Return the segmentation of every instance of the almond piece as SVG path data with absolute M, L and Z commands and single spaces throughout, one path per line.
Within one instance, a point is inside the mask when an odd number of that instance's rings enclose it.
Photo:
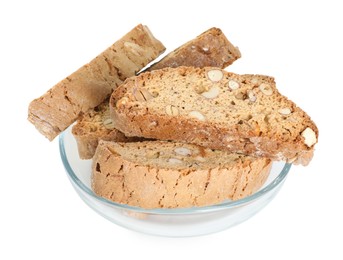
M 112 119 L 110 118 L 108 118 L 104 120 L 103 123 L 104 127 L 109 130 L 115 129 L 114 128 L 114 124 Z
M 289 108 L 282 108 L 277 111 L 282 115 L 288 115 L 292 113 L 291 109 Z
M 199 112 L 197 111 L 192 111 L 189 113 L 189 117 L 190 116 L 197 119 L 201 121 L 205 121 L 205 116 Z
M 253 84 L 255 84 L 255 85 L 259 83 L 259 79 L 255 77 L 253 77 L 250 82 Z
M 270 86 L 270 85 L 266 83 L 261 83 L 263 84 L 260 84 L 259 88 L 263 94 L 267 96 L 271 96 L 273 94 L 273 90 Z
M 133 94 L 136 100 L 142 102 L 147 101 L 154 98 L 154 96 L 147 90 L 143 88 L 139 88 L 141 89 L 135 89 L 133 92 Z
M 207 75 L 209 79 L 213 82 L 217 82 L 221 80 L 223 77 L 223 72 L 220 70 L 211 70 L 207 72 Z
M 239 88 L 240 86 L 238 82 L 234 80 L 230 80 L 228 83 L 228 85 L 231 90 L 235 90 Z
M 257 98 L 256 97 L 253 91 L 249 90 L 251 91 L 248 91 L 248 97 L 251 102 L 255 102 Z
M 179 112 L 178 108 L 172 105 L 168 105 L 165 107 L 165 111 L 167 115 L 172 116 L 176 116 L 180 113 Z
M 309 147 L 313 146 L 317 141 L 316 135 L 314 131 L 309 127 L 307 127 L 301 134 L 301 135 L 304 139 L 304 143 Z
M 201 95 L 208 99 L 212 99 L 217 97 L 218 96 L 220 92 L 220 88 L 216 86 L 213 87 L 209 90 L 207 92 L 203 92 Z
M 182 162 L 182 160 L 175 158 L 169 158 L 168 161 L 168 163 L 173 164 L 181 164 Z
M 183 147 L 177 147 L 179 148 L 175 148 L 174 151 L 176 154 L 184 156 L 188 156 L 192 154 L 191 150 L 187 148 Z

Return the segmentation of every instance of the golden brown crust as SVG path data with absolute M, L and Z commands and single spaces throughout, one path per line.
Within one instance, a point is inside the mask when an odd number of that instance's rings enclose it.
M 306 128 L 310 128 L 316 143 L 318 138 L 318 129 L 308 115 L 293 103 L 278 92 L 273 78 L 259 75 L 239 75 L 223 71 L 216 68 L 207 68 L 201 69 L 185 67 L 180 67 L 176 69 L 168 68 L 143 74 L 128 80 L 111 95 L 110 106 L 115 127 L 121 131 L 127 136 L 139 136 L 164 140 L 171 140 L 197 144 L 206 147 L 270 158 L 274 160 L 284 160 L 307 165 L 312 157 L 314 142 L 310 147 L 306 145 L 306 138 L 302 134 Z M 204 86 L 208 89 L 217 88 L 220 94 L 214 98 L 209 99 L 197 93 L 195 89 L 200 86 Z M 158 96 L 145 101 L 137 101 L 135 95 L 143 91 L 159 92 Z M 213 70 L 222 72 L 224 76 L 220 81 L 213 83 L 208 77 L 208 73 Z M 233 80 L 240 86 L 236 89 L 230 89 L 228 85 Z M 172 106 L 176 109 L 177 115 L 168 114 L 168 106 Z M 205 118 L 194 118 L 193 110 L 200 114 Z M 249 98 L 249 93 L 253 93 L 253 102 Z M 270 95 L 267 91 L 273 91 Z M 168 88 L 163 85 L 172 86 Z
M 167 55 L 160 61 L 154 64 L 147 69 L 147 71 L 155 70 L 167 67 L 176 67 L 183 66 L 204 67 L 208 66 L 224 68 L 231 64 L 241 56 L 240 50 L 230 42 L 219 28 L 211 28 L 194 39 L 186 43 Z
M 176 143 L 154 142 L 117 144 L 113 142 L 100 141 L 93 159 L 92 172 L 92 188 L 96 194 L 105 198 L 119 203 L 146 208 L 177 208 L 212 205 L 227 200 L 235 200 L 243 198 L 257 191 L 262 186 L 269 175 L 271 164 L 270 160 L 263 158 L 256 158 L 230 154 L 220 151 L 212 151 L 208 149 L 203 149 L 201 159 L 202 164 L 194 168 L 199 153 L 195 153 L 193 158 L 192 152 L 199 148 L 193 145 Z M 174 150 L 181 147 L 191 150 L 191 154 L 180 155 L 176 159 Z M 165 158 L 157 158 L 155 162 L 149 155 L 151 151 L 159 151 Z M 167 167 L 162 162 L 171 158 L 170 163 L 182 164 L 180 166 Z M 220 163 L 214 162 L 220 157 Z
M 127 78 L 133 75 L 162 53 L 165 49 L 161 42 L 154 38 L 146 26 L 138 25 L 119 40 L 91 61 L 58 83 L 43 95 L 29 103 L 28 120 L 45 136 L 51 141 L 62 131 L 72 124 L 82 113 L 98 105 L 106 99 L 116 87 L 120 84 Z

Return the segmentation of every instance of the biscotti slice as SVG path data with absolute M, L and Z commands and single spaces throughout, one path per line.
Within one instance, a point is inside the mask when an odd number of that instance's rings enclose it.
M 108 103 L 108 99 L 107 99 L 98 106 L 84 114 L 81 117 L 73 127 L 72 132 L 77 142 L 79 157 L 82 159 L 91 159 L 94 154 L 99 141 L 100 140 L 113 140 L 119 142 L 132 142 L 141 141 L 145 138 L 135 137 L 127 137 L 121 132 L 114 128 L 114 125 L 110 116 L 110 111 Z
M 240 51 L 231 44 L 221 30 L 217 28 L 211 28 L 192 40 L 184 44 L 175 50 L 166 55 L 162 60 L 149 67 L 148 70 L 153 70 L 168 67 L 190 66 L 199 67 L 214 66 L 224 68 L 232 63 L 240 57 Z M 73 127 L 72 132 L 77 142 L 80 159 L 91 159 L 94 153 L 99 140 L 110 140 L 123 142 L 125 137 L 121 132 L 114 128 L 113 124 L 108 116 L 109 110 L 107 99 L 104 103 L 80 116 L 76 123 Z
M 58 83 L 43 95 L 30 103 L 28 113 L 28 119 L 37 129 L 41 133 L 50 140 L 53 140 L 60 132 L 64 130 L 74 122 L 82 112 L 85 112 L 101 103 L 111 94 L 113 90 L 127 78 L 133 76 L 150 62 L 160 55 L 165 49 L 162 43 L 153 36 L 147 27 L 140 24 L 91 61 Z
M 211 205 L 228 200 L 235 200 L 243 198 L 255 192 L 263 185 L 269 174 L 271 166 L 271 160 L 264 158 L 258 158 L 229 153 L 222 151 L 207 149 L 191 144 L 158 141 L 127 143 L 120 143 L 104 141 L 100 141 L 92 161 L 92 189 L 97 195 L 118 203 L 145 208 L 180 208 Z
M 138 136 L 163 140 L 172 140 L 193 143 L 206 147 L 268 158 L 275 160 L 282 160 L 307 165 L 312 158 L 314 146 L 318 137 L 318 129 L 309 116 L 292 102 L 278 92 L 273 78 L 261 75 L 240 75 L 209 67 L 203 69 L 190 67 L 180 67 L 178 68 L 169 68 L 145 73 L 129 79 L 112 94 L 110 101 L 111 114 L 115 127 L 127 136 Z
M 189 41 L 167 55 L 162 59 L 148 68 L 147 71 L 155 70 L 170 67 L 189 66 L 200 67 L 204 67 L 208 66 L 224 68 L 231 64 L 242 56 L 238 48 L 233 45 L 219 28 L 212 27 L 195 38 Z

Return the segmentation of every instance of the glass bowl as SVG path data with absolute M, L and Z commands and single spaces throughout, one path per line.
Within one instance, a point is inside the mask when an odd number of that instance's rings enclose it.
M 72 185 L 78 194 L 86 204 L 102 216 L 107 219 L 116 224 L 129 229 L 147 234 L 171 237 L 179 237 L 196 236 L 208 234 L 220 231 L 241 223 L 254 215 L 267 205 L 275 196 L 282 186 L 292 165 L 282 162 L 274 162 L 272 166 L 271 172 L 266 182 L 260 190 L 253 194 L 247 197 L 242 199 L 204 207 L 181 208 L 169 209 L 147 209 L 120 204 L 108 200 L 98 196 L 91 190 L 91 160 L 80 160 L 78 153 L 77 146 L 70 127 L 60 135 L 59 142 L 60 154 L 67 174 Z

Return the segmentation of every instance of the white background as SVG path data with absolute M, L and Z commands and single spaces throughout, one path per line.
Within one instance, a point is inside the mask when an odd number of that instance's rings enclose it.
M 193 1 L 96 1 L 68 1 L 9 1 L 0 3 L 0 19 L 1 135 L 0 226 L 0 259 L 137 259 L 143 257 L 155 259 L 277 259 L 342 259 L 342 218 L 343 181 L 342 158 L 343 137 L 341 124 L 343 97 L 341 90 L 343 82 L 342 68 L 343 52 L 342 28 L 343 20 L 342 10 L 339 6 L 340 1 Z M 179 239 L 155 237 L 136 233 L 110 223 L 86 206 L 74 191 L 64 171 L 59 155 L 57 138 L 51 143 L 37 132 L 27 120 L 27 108 L 30 101 L 41 95 L 53 85 L 90 60 L 139 23 L 147 24 L 154 35 L 162 41 L 169 51 L 213 26 L 221 28 L 232 43 L 239 46 L 243 57 L 227 69 L 239 73 L 259 73 L 275 76 L 280 92 L 292 99 L 312 117 L 321 132 L 313 161 L 308 167 L 297 166 L 293 167 L 284 186 L 276 198 L 266 208 L 246 222 L 233 228 L 207 236 Z

